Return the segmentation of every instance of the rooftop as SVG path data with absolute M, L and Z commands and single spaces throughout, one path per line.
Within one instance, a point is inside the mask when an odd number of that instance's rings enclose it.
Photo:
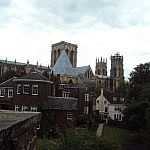
M 32 118 L 32 117 L 40 114 L 40 112 L 35 112 L 37 113 L 33 112 L 20 112 L 8 110 L 0 110 L 0 132 L 3 130 L 8 128 L 14 125 L 27 119 Z

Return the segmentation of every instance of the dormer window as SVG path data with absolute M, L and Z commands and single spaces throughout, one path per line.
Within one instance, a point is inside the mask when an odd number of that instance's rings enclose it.
M 113 97 L 113 101 L 117 101 L 117 97 Z
M 124 97 L 120 97 L 120 101 L 124 101 Z

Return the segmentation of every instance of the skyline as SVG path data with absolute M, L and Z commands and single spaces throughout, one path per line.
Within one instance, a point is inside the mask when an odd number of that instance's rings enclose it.
M 108 0 L 96 0 L 92 1 L 88 0 L 79 1 L 77 2 L 73 0 L 65 0 L 60 2 L 52 0 L 46 0 L 42 1 L 38 0 L 0 0 L 0 22 L 1 20 L 0 29 L 0 49 L 1 55 L 0 59 L 6 60 L 21 62 L 26 63 L 28 59 L 31 64 L 39 63 L 45 66 L 50 65 L 51 53 L 51 45 L 63 41 L 79 45 L 78 46 L 77 66 L 83 66 L 90 65 L 94 74 L 95 70 L 95 66 L 96 58 L 107 58 L 108 73 L 110 70 L 110 56 L 115 55 L 118 51 L 124 58 L 124 69 L 126 80 L 129 76 L 129 73 L 134 70 L 132 69 L 141 63 L 145 63 L 150 61 L 150 18 L 150 1 L 144 0 L 135 0 L 137 1 L 123 0 L 114 1 Z

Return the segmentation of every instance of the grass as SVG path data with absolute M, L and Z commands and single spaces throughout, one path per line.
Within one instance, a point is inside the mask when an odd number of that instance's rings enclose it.
M 123 144 L 133 143 L 137 143 L 138 141 L 139 136 L 136 136 L 138 135 L 134 133 L 125 129 L 117 128 L 110 126 L 104 126 L 103 134 L 102 135 L 103 137 L 108 139 L 112 141 L 117 141 L 120 146 L 125 145 Z
M 56 149 L 56 143 L 54 143 L 54 142 L 47 139 L 39 139 L 36 145 L 36 150 L 52 150 Z

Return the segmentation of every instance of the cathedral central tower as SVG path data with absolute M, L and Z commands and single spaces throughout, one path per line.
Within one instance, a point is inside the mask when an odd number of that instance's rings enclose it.
M 77 67 L 77 50 L 78 46 L 75 44 L 73 44 L 63 41 L 60 42 L 55 44 L 52 44 L 51 55 L 51 66 L 52 68 L 55 64 L 60 55 L 63 50 L 66 50 L 66 52 L 73 67 Z

